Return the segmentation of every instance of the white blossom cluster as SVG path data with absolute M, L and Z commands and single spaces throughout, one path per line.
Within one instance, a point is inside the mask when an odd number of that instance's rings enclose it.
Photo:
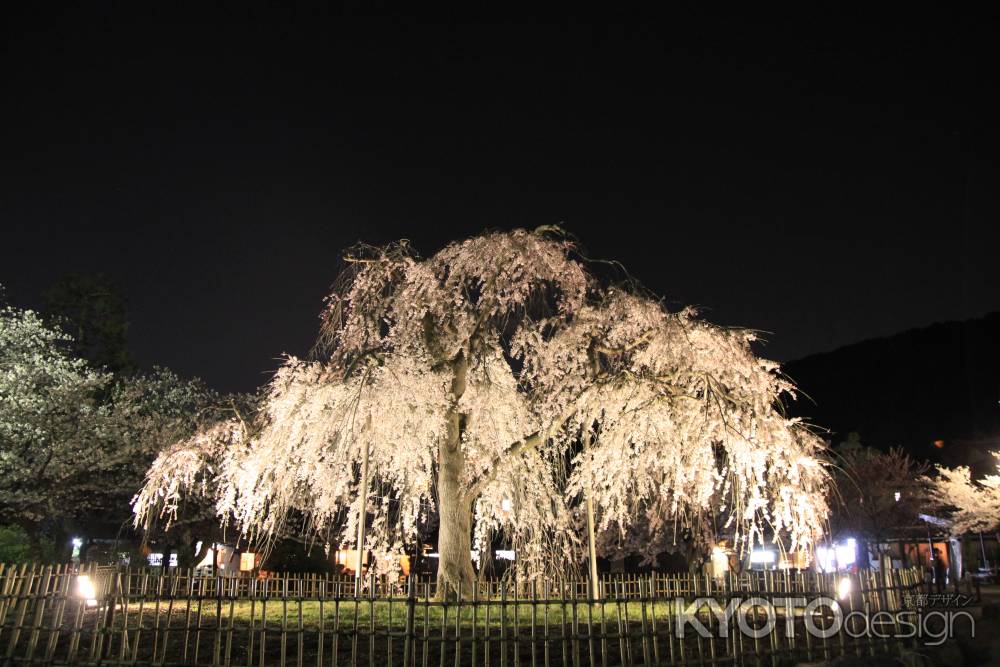
M 135 504 L 137 524 L 176 509 L 180 497 L 191 490 L 213 494 L 220 515 L 253 538 L 277 533 L 294 516 L 321 533 L 337 526 L 341 543 L 353 543 L 363 495 L 371 550 L 394 554 L 408 548 L 451 502 L 471 508 L 475 545 L 482 553 L 499 533 L 517 550 L 517 566 L 528 576 L 581 560 L 581 499 L 594 501 L 600 531 L 627 534 L 637 522 L 666 530 L 712 514 L 745 544 L 764 539 L 783 540 L 789 548 L 808 548 L 821 532 L 827 516 L 823 442 L 806 427 L 780 413 L 779 398 L 793 389 L 774 364 L 757 358 L 750 349 L 752 333 L 705 324 L 692 311 L 668 312 L 658 300 L 622 286 L 605 286 L 592 274 L 572 243 L 543 233 L 519 230 L 486 234 L 452 244 L 428 259 L 419 259 L 405 244 L 381 248 L 360 248 L 347 256 L 347 267 L 328 300 L 317 360 L 288 359 L 269 385 L 259 418 L 249 429 L 232 423 L 178 444 L 157 459 Z M 442 497 L 442 461 L 460 468 L 461 494 Z M 368 488 L 359 488 L 361 462 L 367 449 L 371 474 Z
M 189 435 L 201 421 L 201 412 L 217 400 L 199 381 L 184 381 L 166 369 L 154 369 L 150 374 L 116 377 L 72 354 L 72 338 L 43 320 L 35 311 L 0 306 L 0 523 L 15 523 L 34 532 L 44 524 L 70 524 L 93 519 L 95 515 L 105 518 L 125 509 L 155 453 L 168 444 Z
M 86 460 L 95 449 L 95 438 L 105 420 L 95 394 L 110 383 L 110 375 L 88 367 L 84 360 L 72 357 L 64 349 L 70 337 L 44 323 L 36 312 L 3 306 L 0 310 L 0 491 L 0 518 L 10 521 L 40 521 L 53 512 L 52 503 L 58 503 L 58 499 L 45 497 L 46 481 L 53 480 L 64 484 L 77 476 L 81 461 Z
M 937 476 L 930 480 L 931 497 L 937 505 L 949 510 L 952 523 L 951 530 L 953 534 L 960 535 L 971 532 L 991 531 L 1000 526 L 1000 474 L 991 474 L 974 481 L 969 467 L 963 466 L 952 468 L 936 466 Z M 997 460 L 997 468 L 1000 473 L 1000 452 L 991 452 Z

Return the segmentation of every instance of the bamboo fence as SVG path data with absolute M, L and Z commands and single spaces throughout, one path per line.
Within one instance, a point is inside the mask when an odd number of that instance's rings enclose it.
M 601 600 L 590 599 L 588 581 L 482 581 L 452 600 L 437 600 L 434 581 L 413 577 L 398 581 L 370 578 L 357 596 L 353 578 L 306 574 L 260 577 L 205 576 L 190 570 L 113 568 L 0 564 L 0 658 L 4 665 L 298 665 L 494 666 L 539 665 L 549 666 L 776 664 L 792 661 L 826 660 L 844 654 L 864 656 L 898 652 L 903 643 L 886 637 L 854 636 L 847 626 L 832 636 L 816 637 L 804 624 L 825 627 L 832 622 L 832 611 L 823 605 L 809 615 L 801 609 L 779 615 L 772 631 L 760 637 L 739 631 L 736 620 L 705 613 L 696 616 L 712 636 L 676 631 L 680 602 L 709 597 L 724 607 L 732 601 L 796 597 L 803 605 L 821 597 L 836 597 L 844 575 L 788 571 L 730 573 L 723 578 L 683 574 L 607 575 L 600 582 Z M 849 575 L 851 593 L 840 601 L 844 611 L 893 612 L 903 609 L 905 597 L 921 591 L 924 579 L 917 569 L 870 571 Z M 743 618 L 753 629 L 763 625 L 763 608 L 753 607 Z

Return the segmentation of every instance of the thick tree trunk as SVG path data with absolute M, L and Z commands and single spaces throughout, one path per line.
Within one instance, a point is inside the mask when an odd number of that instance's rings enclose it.
M 474 578 L 471 554 L 472 499 L 467 496 L 462 487 L 465 459 L 462 447 L 462 433 L 465 427 L 465 417 L 454 407 L 448 419 L 447 439 L 439 446 L 438 477 L 438 503 L 439 523 L 438 546 L 439 559 L 437 581 L 439 599 L 455 597 L 460 590 L 463 597 L 471 595 Z M 463 353 L 452 361 L 453 378 L 451 388 L 455 404 L 465 391 L 467 363 Z
M 186 526 L 180 531 L 180 535 L 175 545 L 178 555 L 178 565 L 180 569 L 185 569 L 192 568 L 197 564 L 196 558 L 195 541 L 193 535 L 190 529 Z
M 471 555 L 471 503 L 464 495 L 460 486 L 460 475 L 465 460 L 460 449 L 456 451 L 442 447 L 438 486 L 439 504 L 439 524 L 438 545 L 439 559 L 437 579 L 439 599 L 456 597 L 460 589 L 463 596 L 471 595 L 474 577 Z
M 52 530 L 52 537 L 55 551 L 54 556 L 55 562 L 60 563 L 69 561 L 71 557 L 73 548 L 71 541 L 71 529 L 67 527 L 64 522 L 57 521 Z

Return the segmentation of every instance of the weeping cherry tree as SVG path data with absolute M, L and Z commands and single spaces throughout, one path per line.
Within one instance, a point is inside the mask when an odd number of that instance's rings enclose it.
M 691 310 L 672 312 L 642 290 L 601 280 L 574 244 L 550 230 L 491 232 L 452 244 L 423 260 L 405 242 L 380 248 L 361 246 L 349 252 L 326 306 L 316 355 L 307 361 L 290 357 L 268 385 L 262 409 L 255 423 L 224 423 L 167 449 L 156 461 L 134 503 L 137 525 L 174 512 L 187 493 L 209 496 L 219 515 L 251 540 L 287 531 L 291 520 L 323 536 L 354 545 L 358 521 L 370 522 L 365 547 L 388 558 L 405 552 L 436 519 L 440 590 L 470 588 L 474 578 L 472 553 L 485 553 L 498 533 L 512 544 L 521 576 L 531 577 L 575 567 L 584 560 L 581 506 L 591 502 L 599 531 L 626 534 L 636 521 L 674 532 L 707 515 L 718 516 L 741 544 L 780 539 L 787 548 L 808 548 L 820 533 L 827 516 L 823 442 L 803 425 L 782 415 L 779 398 L 794 389 L 773 364 L 752 354 L 752 332 L 717 327 L 698 319 Z M 363 489 L 361 467 L 366 460 L 370 471 Z

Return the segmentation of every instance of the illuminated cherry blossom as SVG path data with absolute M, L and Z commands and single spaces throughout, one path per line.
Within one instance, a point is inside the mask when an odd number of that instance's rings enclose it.
M 936 504 L 949 512 L 952 523 L 951 530 L 953 535 L 962 535 L 969 532 L 980 532 L 993 530 L 1000 525 L 1000 474 L 987 475 L 979 480 L 973 480 L 970 468 L 963 466 L 952 468 L 936 466 L 937 475 L 930 480 L 932 497 Z M 991 452 L 998 462 L 997 468 L 1000 473 L 1000 452 Z
M 820 533 L 827 515 L 823 443 L 808 428 L 779 411 L 779 397 L 794 390 L 775 365 L 752 353 L 753 332 L 708 325 L 689 309 L 670 313 L 659 300 L 632 286 L 601 281 L 575 245 L 549 230 L 488 233 L 452 244 L 423 260 L 406 244 L 353 249 L 328 299 L 316 353 L 310 361 L 290 357 L 270 382 L 259 418 L 250 428 L 234 422 L 177 444 L 157 459 L 135 504 L 137 524 L 174 510 L 184 492 L 210 493 L 220 514 L 250 538 L 272 536 L 295 516 L 320 533 L 338 525 L 342 544 L 354 543 L 362 493 L 369 527 L 367 548 L 381 554 L 408 550 L 430 519 L 438 524 L 439 583 L 468 588 L 474 576 L 470 551 L 488 549 L 494 534 L 503 534 L 516 551 L 516 566 L 525 577 L 573 568 L 583 561 L 580 500 L 594 501 L 599 531 L 624 533 L 655 510 L 658 530 L 677 530 L 707 513 L 720 516 L 743 545 L 764 539 L 782 539 L 788 548 L 808 548 Z M 359 489 L 359 466 L 367 448 L 371 473 L 368 488 Z

